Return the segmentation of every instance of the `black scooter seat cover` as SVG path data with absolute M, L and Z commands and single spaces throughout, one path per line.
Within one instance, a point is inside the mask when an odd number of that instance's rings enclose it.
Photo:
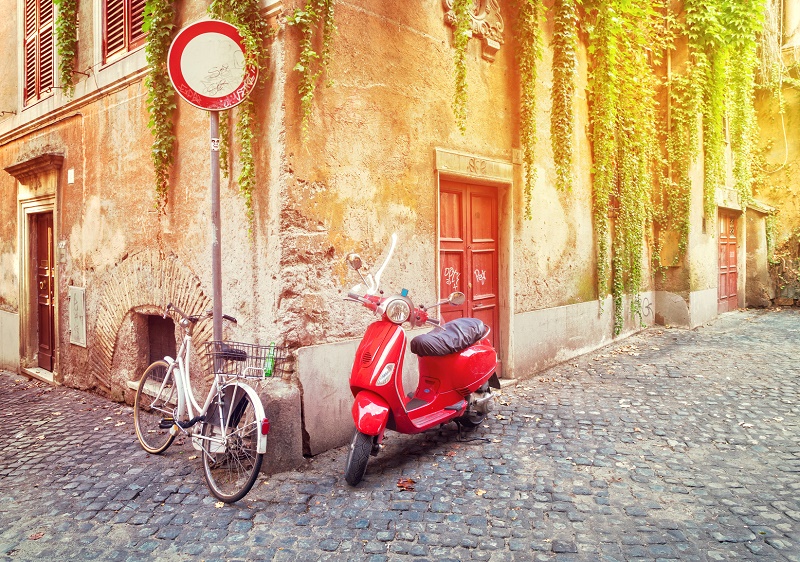
M 443 325 L 440 329 L 436 329 L 428 333 L 416 336 L 411 340 L 410 347 L 412 352 L 419 356 L 443 356 L 459 352 L 480 341 L 488 331 L 481 320 L 473 318 L 458 318 Z

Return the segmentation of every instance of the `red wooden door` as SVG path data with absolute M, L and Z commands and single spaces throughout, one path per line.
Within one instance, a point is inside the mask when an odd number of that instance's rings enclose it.
M 54 347 L 54 281 L 53 258 L 53 217 L 52 212 L 34 215 L 36 242 L 34 246 L 36 250 L 35 262 L 36 272 L 35 280 L 36 286 L 38 317 L 38 366 L 49 371 L 53 371 Z
M 737 246 L 736 217 L 731 213 L 720 210 L 718 223 L 719 241 L 719 275 L 718 298 L 718 314 L 737 309 L 738 305 L 737 289 L 738 285 Z
M 463 291 L 466 296 L 465 304 L 457 308 L 446 304 L 442 308 L 442 319 L 449 320 L 460 317 L 472 317 L 480 319 L 491 328 L 490 338 L 496 349 L 499 345 L 498 278 L 498 217 L 496 188 L 487 187 L 442 180 L 440 186 L 440 298 L 446 298 L 452 291 Z

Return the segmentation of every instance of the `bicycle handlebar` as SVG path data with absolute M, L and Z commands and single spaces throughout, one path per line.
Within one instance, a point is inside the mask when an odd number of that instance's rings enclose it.
M 207 310 L 203 316 L 185 314 L 179 307 L 170 302 L 166 305 L 163 317 L 166 318 L 169 311 L 174 310 L 185 320 L 195 323 L 204 318 L 212 317 L 213 315 L 212 310 Z M 222 318 L 236 324 L 238 324 L 237 318 L 223 313 Z

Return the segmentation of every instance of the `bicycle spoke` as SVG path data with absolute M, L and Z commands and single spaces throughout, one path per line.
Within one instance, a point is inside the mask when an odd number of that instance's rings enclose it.
M 224 441 L 224 451 L 214 452 L 223 447 L 222 440 L 217 441 L 222 431 L 218 421 L 206 424 L 203 429 L 203 435 L 214 439 L 205 443 L 203 451 L 205 477 L 213 494 L 224 501 L 229 502 L 237 501 L 247 493 L 255 481 L 264 456 L 257 452 L 258 434 L 258 424 L 255 418 L 255 411 L 247 396 L 241 396 L 235 403 L 241 414 L 236 421 L 236 425 L 228 428 Z

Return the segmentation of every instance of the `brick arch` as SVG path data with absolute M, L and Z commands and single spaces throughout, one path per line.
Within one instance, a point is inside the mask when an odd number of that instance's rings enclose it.
M 89 353 L 92 382 L 104 393 L 111 394 L 111 371 L 117 336 L 123 321 L 130 312 L 149 310 L 161 312 L 166 304 L 172 302 L 188 314 L 212 308 L 212 300 L 202 291 L 200 281 L 173 253 L 165 256 L 154 250 L 147 250 L 128 257 L 105 273 L 98 281 L 94 290 L 98 310 Z

